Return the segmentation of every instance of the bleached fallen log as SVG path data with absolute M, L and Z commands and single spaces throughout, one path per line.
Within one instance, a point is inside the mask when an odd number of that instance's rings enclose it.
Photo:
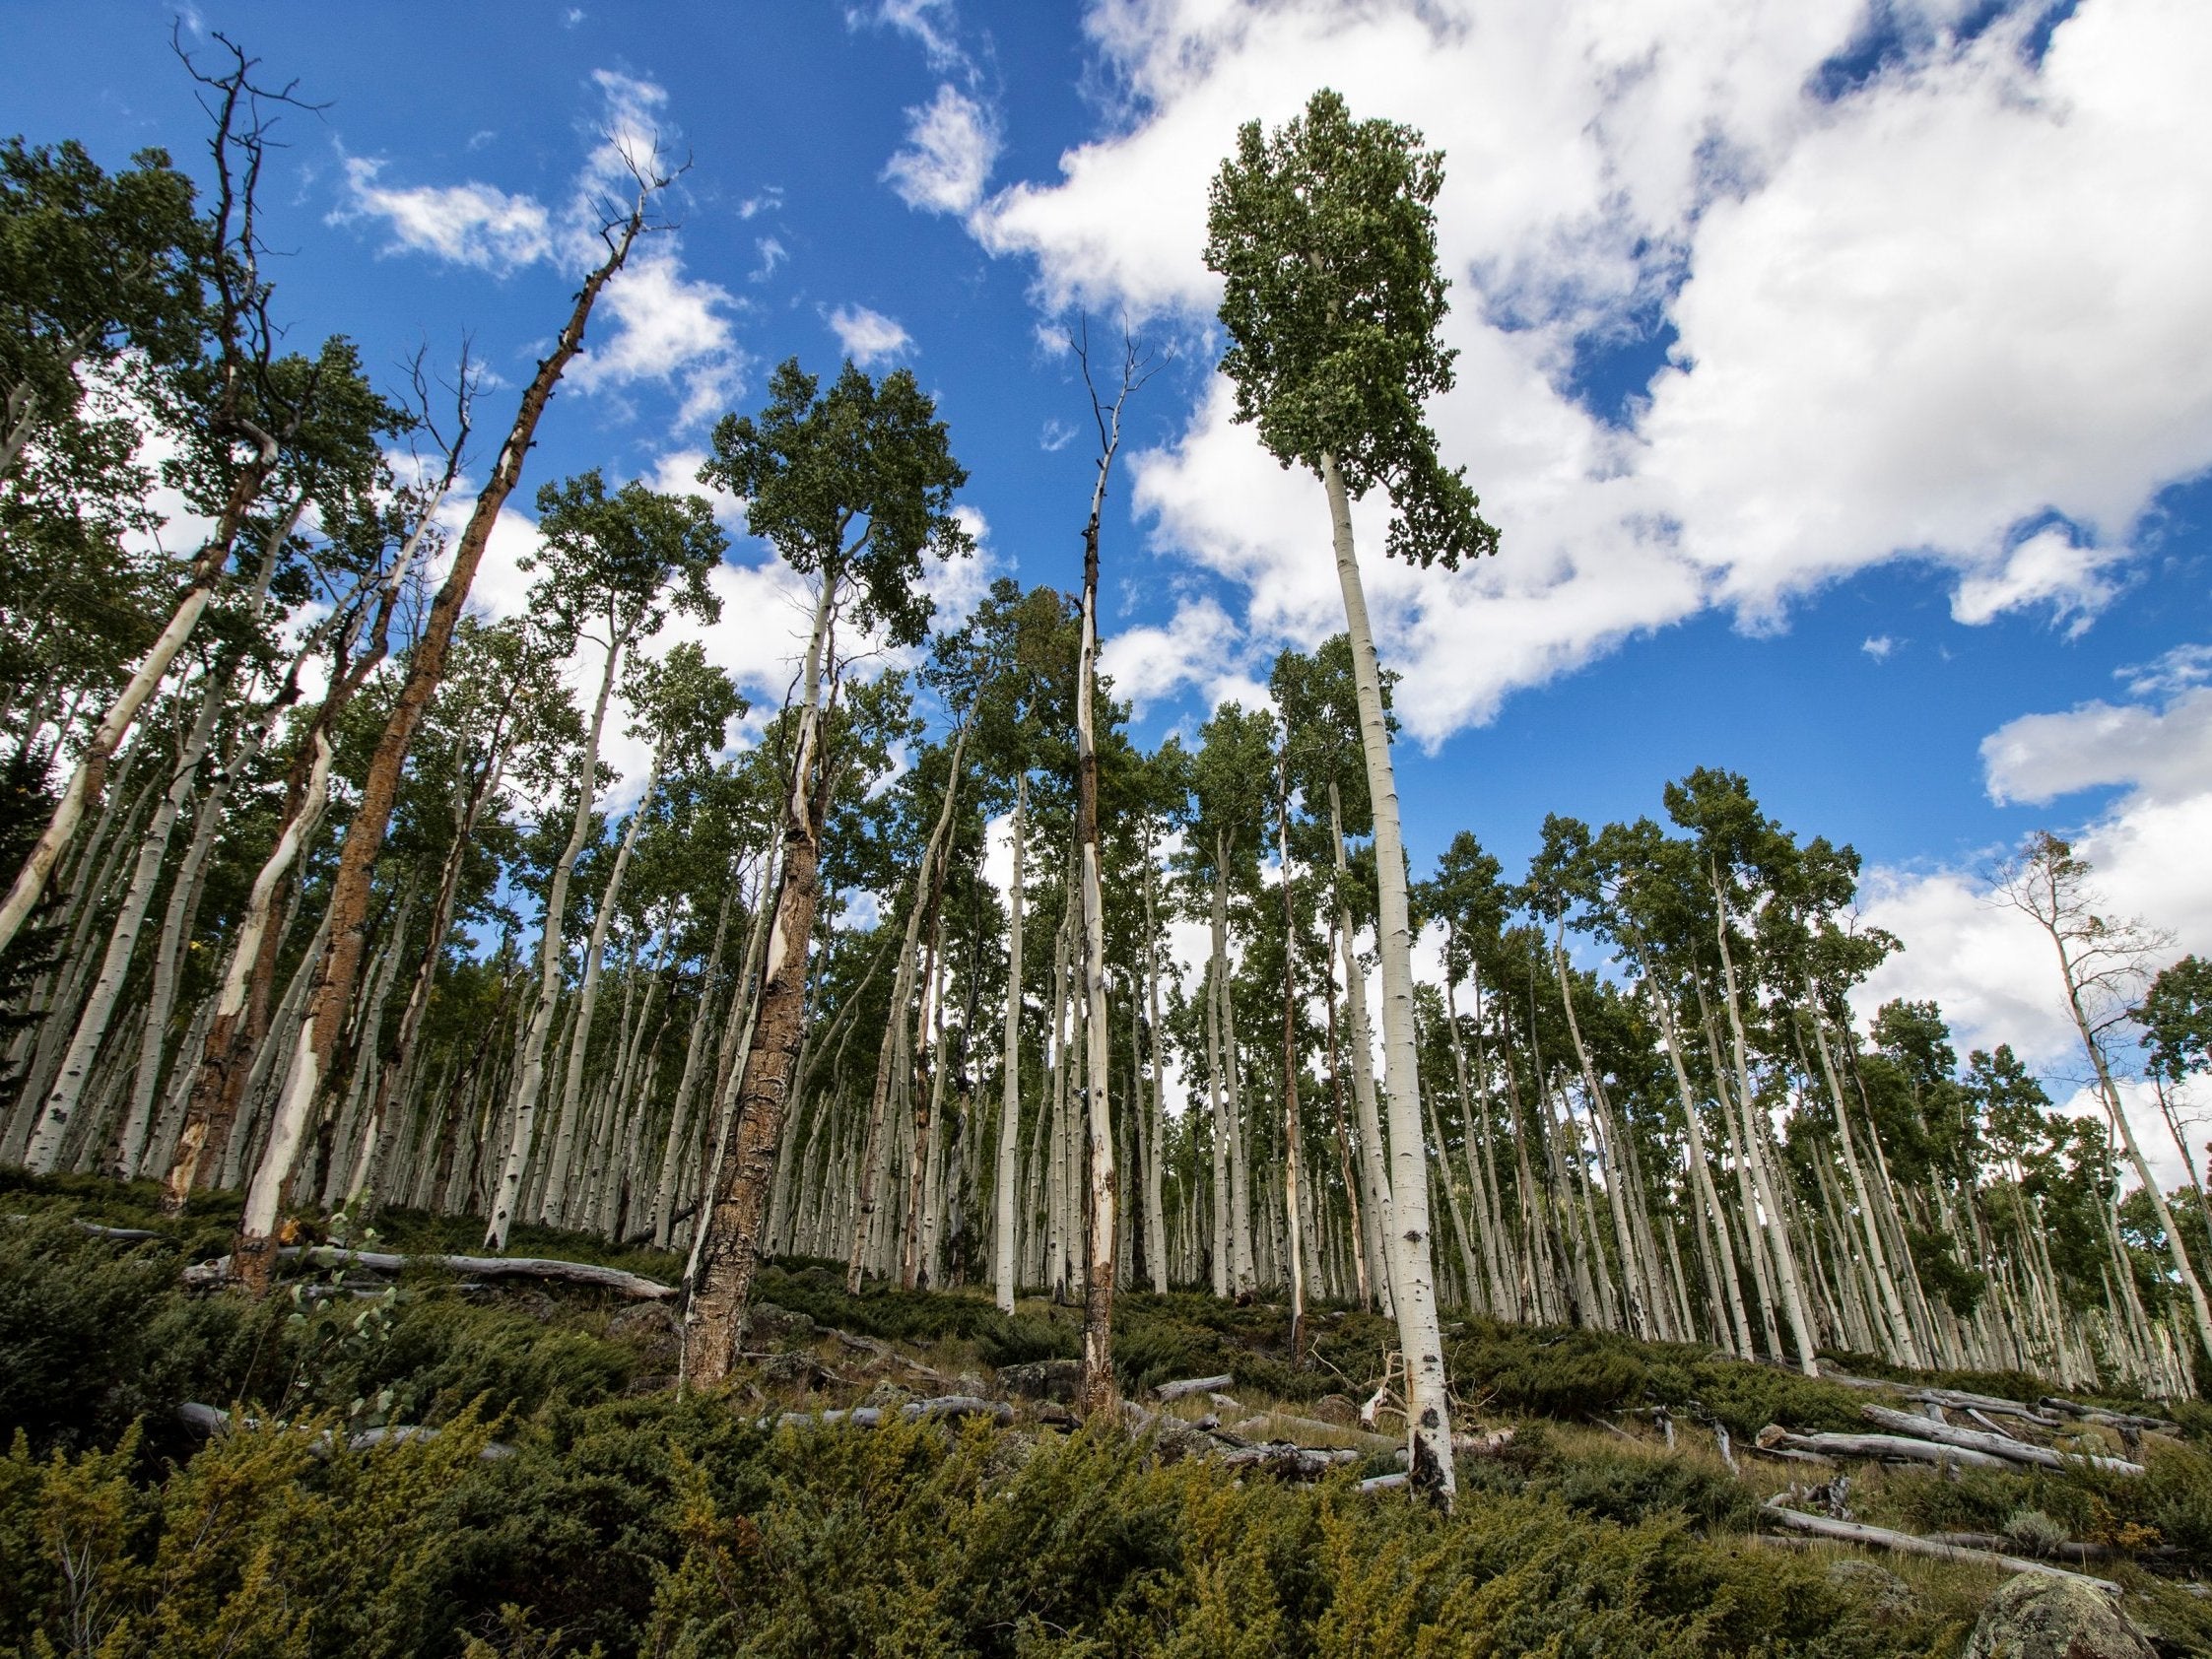
M 1937 1559 L 2000 1566 L 2015 1572 L 2031 1572 L 2088 1584 L 2115 1598 L 2121 1593 L 2117 1583 L 2033 1559 L 1938 1542 L 1930 1539 L 1855 1522 L 1843 1521 L 1791 1509 L 1770 1499 L 1761 1512 L 1776 1522 L 1828 1539 Z
M 1401 1472 L 1366 1478 L 1358 1484 L 1361 1493 L 1374 1493 L 1406 1487 L 1410 1479 L 1409 1473 Z
M 848 1348 L 904 1367 L 943 1385 L 950 1380 L 943 1373 L 924 1363 L 901 1354 L 888 1344 L 876 1339 L 835 1328 L 817 1326 L 816 1334 L 830 1338 Z
M 2071 1454 L 2014 1439 L 2004 1435 L 1943 1424 L 1870 1405 L 1861 1409 L 1861 1416 L 1878 1426 L 1947 1445 L 1990 1455 L 2010 1463 L 2061 1470 L 2086 1466 L 2116 1475 L 2143 1475 L 2145 1466 L 2124 1459 L 2089 1454 Z
M 2048 1410 L 2105 1427 L 2132 1428 L 2152 1432 L 2177 1433 L 2180 1431 L 2179 1425 L 2168 1420 L 2137 1414 L 2117 1412 L 2086 1405 L 2059 1397 L 2044 1397 L 2040 1404 Z
M 2145 1559 L 2152 1560 L 2171 1559 L 2183 1553 L 2174 1546 L 2159 1546 L 2135 1550 L 2095 1543 L 2067 1541 L 2053 1544 L 2047 1552 L 2060 1559 L 2073 1561 Z M 2004 1552 L 2015 1547 L 2016 1541 L 2001 1535 L 1946 1532 L 1930 1535 L 1934 1541 L 1964 1548 Z
M 1930 1403 L 1965 1411 L 1980 1411 L 1988 1414 L 2012 1417 L 2046 1427 L 2059 1427 L 2057 1418 L 2033 1406 L 1999 1397 L 1936 1387 L 1914 1387 L 1905 1391 L 1905 1398 L 1917 1403 Z
M 1157 1385 L 1153 1391 L 1156 1399 L 1162 1403 L 1168 1403 L 1194 1393 L 1208 1393 L 1228 1387 L 1234 1380 L 1233 1375 L 1223 1374 L 1208 1377 L 1171 1381 Z
M 284 1246 L 276 1252 L 281 1259 L 304 1260 L 321 1267 L 355 1267 L 394 1274 L 410 1266 L 437 1268 L 482 1279 L 514 1278 L 549 1279 L 610 1290 L 634 1299 L 664 1299 L 677 1294 L 675 1287 L 642 1276 L 595 1264 L 546 1258 L 440 1255 L 411 1255 L 343 1249 L 331 1246 Z M 219 1285 L 233 1277 L 229 1255 L 186 1268 L 183 1275 L 188 1284 Z
M 1210 1460 L 1229 1468 L 1259 1469 L 1290 1479 L 1318 1480 L 1335 1468 L 1363 1461 L 1367 1454 L 1355 1448 L 1305 1448 L 1283 1441 L 1221 1451 Z
M 1233 1426 L 1238 1433 L 1246 1434 L 1272 1427 L 1278 1430 L 1318 1436 L 1343 1435 L 1372 1450 L 1386 1451 L 1396 1449 L 1403 1443 L 1394 1437 L 1376 1434 L 1367 1430 L 1281 1412 L 1270 1412 L 1256 1415 Z
M 344 1439 L 347 1449 L 360 1453 L 384 1444 L 428 1443 L 440 1437 L 442 1430 L 428 1426 L 390 1426 L 361 1430 Z M 229 1433 L 235 1424 L 231 1412 L 189 1400 L 178 1405 L 177 1417 L 186 1427 L 211 1437 Z M 501 1461 L 515 1455 L 513 1447 L 495 1441 L 486 1443 L 478 1453 L 479 1461 Z M 318 1456 L 327 1456 L 339 1442 L 333 1431 L 326 1429 L 316 1432 L 311 1450 Z M 264 1427 L 258 1419 L 246 1418 L 241 1423 L 251 1430 Z
M 1014 1408 L 1005 1402 L 961 1395 L 949 1395 L 903 1404 L 896 1414 L 901 1421 L 956 1421 L 971 1417 L 986 1417 L 1003 1426 L 1014 1422 Z M 814 1413 L 784 1412 L 771 1419 L 775 1427 L 794 1427 L 840 1425 L 869 1428 L 880 1427 L 886 1416 L 885 1408 L 864 1407 L 848 1409 L 830 1409 Z M 771 1420 L 762 1420 L 765 1427 Z
M 1797 1435 L 1771 1424 L 1757 1436 L 1757 1448 L 1770 1453 L 1778 1448 L 1823 1455 L 1828 1458 L 1861 1458 L 1908 1461 L 2002 1470 L 2013 1466 L 2005 1460 L 1982 1451 L 1940 1444 L 1923 1437 L 1907 1434 L 1869 1434 L 1827 1432 Z M 1920 1424 L 1920 1419 L 1906 1419 Z

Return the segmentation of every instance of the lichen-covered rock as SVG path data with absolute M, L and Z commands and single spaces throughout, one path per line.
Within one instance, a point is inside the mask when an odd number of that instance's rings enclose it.
M 1910 1585 L 1895 1573 L 1870 1561 L 1851 1557 L 1835 1560 L 1826 1571 L 1829 1582 L 1852 1595 L 1874 1619 L 1886 1621 L 1907 1617 L 1914 1610 L 1915 1596 Z
M 1069 1403 L 1074 1400 L 1081 1374 L 1081 1361 L 1070 1360 L 1048 1360 L 1002 1366 L 997 1371 L 997 1383 L 1003 1391 L 1014 1397 Z
M 2154 1650 L 2113 1606 L 2105 1594 L 2080 1581 L 2023 1572 L 2001 1587 L 1984 1608 L 1966 1650 L 1965 1659 L 2156 1659 Z

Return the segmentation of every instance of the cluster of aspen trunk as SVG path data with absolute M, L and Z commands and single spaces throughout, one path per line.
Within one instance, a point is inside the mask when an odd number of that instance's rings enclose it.
M 1416 996 L 1440 1300 L 1502 1319 L 1586 1325 L 1802 1364 L 1821 1350 L 1945 1369 L 2029 1369 L 2078 1387 L 2120 1381 L 2165 1394 L 2192 1388 L 2194 1274 L 2120 1202 L 2115 1159 L 2142 1156 L 2124 1110 L 2115 1137 L 2049 1113 L 2039 1089 L 2001 1051 L 1959 1073 L 1932 1009 L 1888 1010 L 1869 1034 L 1800 971 L 1818 953 L 1777 924 L 1786 896 L 1749 893 L 1710 871 L 1657 894 L 1657 875 L 1699 862 L 1611 869 L 1577 907 L 1541 883 L 1455 897 L 1448 871 L 1420 886 L 1446 971 Z M 1110 864 L 1106 1071 L 1093 1072 L 1072 859 L 1039 840 L 1024 777 L 996 830 L 1024 877 L 1003 895 L 981 872 L 987 814 L 963 792 L 965 729 L 936 748 L 944 767 L 881 798 L 913 825 L 920 856 L 881 896 L 874 925 L 829 925 L 818 942 L 790 1114 L 777 1150 L 763 1251 L 834 1260 L 863 1279 L 1080 1298 L 1086 1290 L 1086 1101 L 1104 1095 L 1121 1172 L 1114 1260 L 1121 1285 L 1388 1306 L 1380 1253 L 1389 1225 L 1367 980 L 1346 867 L 1270 867 L 1144 849 Z M 373 1203 L 484 1218 L 494 1236 L 532 1223 L 684 1251 L 703 1213 L 754 1025 L 776 874 L 773 836 L 738 852 L 713 892 L 624 894 L 626 871 L 681 836 L 649 795 L 612 826 L 566 814 L 595 836 L 587 924 L 481 955 L 454 914 L 513 728 L 481 708 L 435 774 L 475 782 L 419 801 L 412 847 L 380 879 L 335 1087 L 283 1169 L 290 1204 L 331 1210 Z M 267 1164 L 330 921 L 327 831 L 233 811 L 231 793 L 279 725 L 227 713 L 221 687 L 195 685 L 145 724 L 60 872 L 47 967 L 21 986 L 5 1057 L 16 1085 L 0 1145 L 6 1162 L 235 1190 Z M 235 1094 L 227 1133 L 194 1144 L 185 1129 L 227 1021 L 239 1030 L 220 1083 Z M 1186 969 L 1169 960 L 1175 920 L 1204 925 L 1206 954 Z M 211 869 L 252 877 L 211 916 Z M 1685 920 L 1667 944 L 1638 930 L 1670 906 Z M 289 735 L 318 764 L 311 722 Z

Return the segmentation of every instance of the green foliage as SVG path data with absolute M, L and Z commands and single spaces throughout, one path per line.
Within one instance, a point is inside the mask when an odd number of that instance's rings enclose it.
M 1207 264 L 1226 279 L 1220 316 L 1231 340 L 1221 367 L 1237 387 L 1236 420 L 1257 424 L 1261 441 L 1285 466 L 1337 467 L 1354 498 L 1380 482 L 1396 507 L 1386 549 L 1417 564 L 1446 565 L 1494 551 L 1498 542 L 1460 469 L 1443 468 L 1422 411 L 1423 400 L 1451 388 L 1451 353 L 1438 339 L 1446 285 L 1437 262 L 1433 205 L 1442 180 L 1441 154 L 1424 149 L 1418 132 L 1385 120 L 1354 121 L 1341 96 L 1326 89 L 1314 93 L 1303 114 L 1268 136 L 1256 120 L 1240 129 L 1236 154 L 1220 169 L 1210 190 Z
M 770 402 L 759 417 L 725 416 L 712 434 L 713 453 L 699 478 L 745 498 L 749 531 L 771 543 L 794 570 L 832 584 L 850 581 L 855 590 L 854 618 L 865 628 L 881 627 L 893 645 L 915 645 L 924 637 L 932 603 L 920 585 L 922 553 L 932 549 L 939 558 L 972 553 L 972 539 L 951 512 L 953 496 L 968 480 L 951 453 L 946 427 L 908 369 L 896 369 L 877 382 L 848 361 L 827 392 L 791 359 L 777 367 L 770 381 Z

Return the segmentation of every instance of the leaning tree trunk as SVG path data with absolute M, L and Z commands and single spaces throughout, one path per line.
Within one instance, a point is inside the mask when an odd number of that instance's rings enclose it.
M 500 511 L 516 487 L 539 421 L 566 368 L 582 350 L 585 328 L 594 304 L 643 230 L 651 186 L 644 186 L 624 225 L 608 233 L 608 256 L 587 276 L 551 353 L 538 365 L 520 400 L 517 415 L 453 552 L 452 563 L 409 653 L 407 669 L 372 756 L 357 808 L 343 844 L 330 899 L 330 931 L 300 1036 L 282 1118 L 294 1145 L 283 1150 L 285 1168 L 246 1208 L 233 1251 L 233 1262 L 246 1286 L 260 1294 L 271 1282 L 275 1259 L 271 1237 L 291 1158 L 314 1100 L 328 1085 L 362 967 L 372 874 L 395 806 L 402 772 L 413 739 L 443 675 L 446 653 Z
M 241 468 L 211 535 L 188 570 L 186 589 L 171 617 L 94 730 L 51 816 L 0 904 L 0 952 L 4 954 L 39 900 L 59 859 L 76 832 L 88 809 L 101 798 L 111 759 L 197 626 L 230 560 L 232 547 L 250 507 L 276 465 L 280 451 L 276 437 L 254 430 L 257 451 L 254 460 Z
M 29 1150 L 29 1165 L 35 1174 L 51 1174 L 56 1169 L 96 1055 L 101 1045 L 128 971 L 175 824 L 207 749 L 222 700 L 220 682 L 207 686 L 168 787 L 143 836 L 130 883 L 112 927 L 100 971 L 84 1006 L 54 1084 L 46 1096 Z
M 835 568 L 825 568 L 804 669 L 804 688 L 790 782 L 784 805 L 781 877 L 749 1049 L 745 1052 L 730 1144 L 707 1182 L 715 1195 L 700 1232 L 692 1294 L 686 1312 L 683 1374 L 687 1387 L 711 1388 L 721 1384 L 738 1350 L 755 1278 L 777 1150 L 803 1037 L 809 949 L 818 904 L 821 838 L 833 777 L 821 731 L 823 670 L 838 578 Z
M 1414 1026 L 1410 921 L 1405 861 L 1379 671 L 1353 537 L 1349 498 L 1333 456 L 1323 455 L 1320 467 L 1330 505 L 1334 551 L 1352 653 L 1374 828 L 1383 1010 L 1385 1076 L 1392 1161 L 1388 1248 L 1398 1264 L 1393 1279 L 1400 1339 L 1405 1360 L 1412 1485 L 1448 1509 L 1455 1492 L 1446 1378 L 1435 1292 L 1428 1184 Z

